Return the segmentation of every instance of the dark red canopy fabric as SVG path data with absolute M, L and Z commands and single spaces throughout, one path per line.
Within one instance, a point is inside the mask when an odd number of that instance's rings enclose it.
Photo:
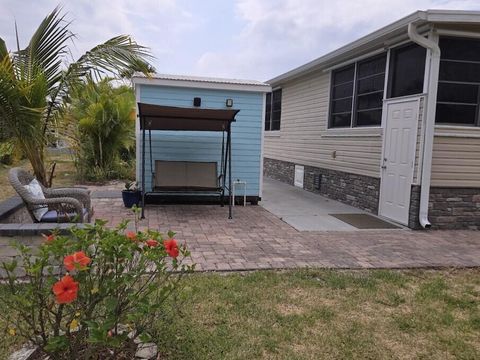
M 141 129 L 152 130 L 168 130 L 191 131 L 222 131 L 227 130 L 229 124 L 235 121 L 235 116 L 241 110 L 227 109 L 213 109 L 191 108 L 172 107 L 141 103 L 138 103 L 140 122 Z

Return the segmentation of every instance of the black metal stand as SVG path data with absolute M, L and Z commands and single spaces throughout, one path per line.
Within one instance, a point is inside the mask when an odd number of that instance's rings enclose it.
M 141 219 L 145 218 L 144 212 L 145 204 L 145 120 L 143 116 L 140 120 L 141 120 L 142 128 L 142 202 Z
M 228 125 L 227 144 L 228 159 L 229 175 L 229 219 L 232 219 L 232 205 L 233 201 L 232 196 L 232 187 L 231 166 L 231 124 Z

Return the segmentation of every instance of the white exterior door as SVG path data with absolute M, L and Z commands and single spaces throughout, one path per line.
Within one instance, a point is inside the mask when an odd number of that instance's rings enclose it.
M 411 189 L 413 178 L 417 137 L 419 102 L 419 98 L 411 99 L 403 100 L 395 100 L 387 101 L 384 108 L 385 120 L 386 123 L 384 137 L 384 146 L 381 173 L 380 201 L 379 208 L 379 214 L 400 223 L 407 225 L 408 223 Z

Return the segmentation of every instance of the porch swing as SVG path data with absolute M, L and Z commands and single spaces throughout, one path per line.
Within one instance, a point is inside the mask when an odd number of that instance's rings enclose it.
M 140 126 L 142 133 L 142 218 L 144 218 L 144 209 L 146 205 L 146 197 L 150 195 L 169 195 L 173 194 L 185 196 L 196 194 L 218 196 L 223 208 L 225 195 L 228 190 L 229 204 L 229 219 L 232 219 L 232 190 L 231 167 L 231 123 L 235 121 L 235 117 L 239 110 L 223 110 L 171 107 L 148 104 L 138 103 Z M 176 131 L 209 131 L 222 132 L 222 139 L 220 173 L 218 175 L 217 162 L 191 161 L 153 159 L 151 130 Z M 145 180 L 145 147 L 147 130 L 148 131 L 150 167 L 152 182 L 151 191 L 146 191 Z M 227 183 L 227 170 L 228 172 L 228 186 Z

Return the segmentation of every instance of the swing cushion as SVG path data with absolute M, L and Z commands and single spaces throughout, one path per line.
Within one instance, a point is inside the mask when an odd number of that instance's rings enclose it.
M 184 190 L 197 190 L 201 191 L 212 190 L 218 190 L 219 186 L 219 181 L 217 173 L 217 162 L 203 162 L 181 161 L 173 161 L 155 160 L 155 189 L 160 190 L 175 190 L 179 191 Z

